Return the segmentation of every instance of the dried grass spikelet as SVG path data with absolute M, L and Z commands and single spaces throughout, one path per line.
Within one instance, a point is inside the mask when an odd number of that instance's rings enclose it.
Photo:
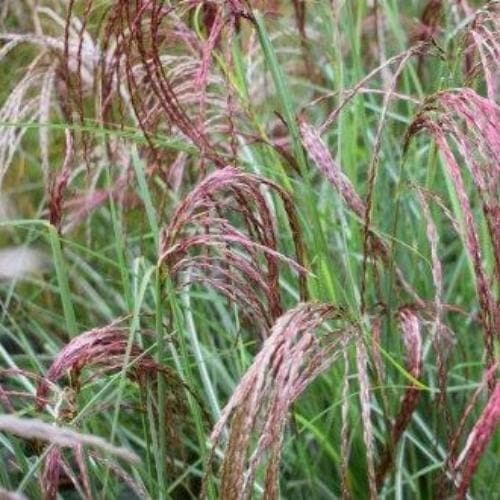
M 376 476 L 377 487 L 379 491 L 383 484 L 384 479 L 392 466 L 395 448 L 408 425 L 417 406 L 420 395 L 420 390 L 412 383 L 406 390 L 402 399 L 399 412 L 395 419 L 390 432 L 390 441 L 382 452 L 380 460 L 377 467 Z M 409 308 L 401 308 L 399 314 L 400 327 L 406 354 L 406 371 L 415 379 L 419 379 L 422 372 L 422 341 L 420 329 L 420 321 L 417 315 Z
M 450 412 L 447 402 L 447 387 L 448 375 L 446 361 L 452 336 L 448 334 L 449 330 L 443 321 L 443 313 L 444 309 L 443 298 L 443 268 L 438 254 L 439 236 L 438 230 L 432 216 L 428 201 L 429 193 L 422 189 L 418 189 L 418 198 L 422 211 L 423 219 L 426 224 L 426 235 L 430 246 L 431 258 L 432 277 L 434 288 L 434 306 L 432 330 L 432 341 L 436 357 L 436 363 L 439 392 L 437 399 L 444 416 L 448 431 L 451 432 L 452 424 Z
M 423 130 L 427 131 L 433 138 L 441 154 L 455 189 L 464 223 L 462 234 L 465 246 L 473 264 L 478 300 L 480 305 L 484 329 L 485 349 L 489 368 L 493 363 L 493 341 L 500 330 L 500 310 L 493 296 L 494 283 L 500 284 L 500 166 L 497 161 L 500 156 L 500 134 L 497 126 L 500 119 L 500 107 L 490 100 L 482 97 L 470 89 L 465 88 L 440 92 L 429 98 L 408 129 L 405 147 L 413 136 Z M 480 196 L 484 216 L 489 230 L 495 265 L 494 276 L 488 278 L 482 262 L 481 250 L 471 202 L 471 196 L 467 191 L 461 168 L 460 161 L 464 163 Z
M 9 57 L 14 57 L 17 46 L 28 44 L 32 49 L 32 58 L 23 70 L 19 79 L 2 104 L 0 111 L 0 121 L 6 124 L 2 129 L 0 136 L 0 183 L 20 150 L 20 146 L 27 131 L 36 123 L 37 128 L 41 168 L 46 188 L 50 221 L 59 228 L 62 217 L 62 205 L 76 155 L 78 134 L 71 128 L 66 128 L 66 149 L 63 167 L 57 171 L 51 167 L 50 151 L 59 132 L 52 132 L 51 123 L 63 121 L 71 123 L 76 112 L 83 119 L 83 99 L 94 97 L 94 70 L 102 56 L 98 42 L 94 40 L 77 16 L 73 16 L 66 22 L 62 14 L 67 8 L 60 2 L 54 2 L 50 5 L 33 5 L 29 17 L 32 22 L 21 22 L 17 28 L 20 32 L 0 32 L 0 41 L 7 42 L 0 50 L 0 64 L 9 64 Z M 70 82 L 79 81 L 79 93 L 76 97 Z
M 157 143 L 158 135 L 178 136 L 191 141 L 201 154 L 203 164 L 207 159 L 220 166 L 224 165 L 221 155 L 229 152 L 228 142 L 219 140 L 221 134 L 233 133 L 232 113 L 228 113 L 228 105 L 224 91 L 228 84 L 224 73 L 211 64 L 219 40 L 233 23 L 236 8 L 223 2 L 213 3 L 215 14 L 214 22 L 207 26 L 207 40 L 203 41 L 193 30 L 192 17 L 202 2 L 182 1 L 167 5 L 161 0 L 135 3 L 124 0 L 113 0 L 98 23 L 94 19 L 99 2 L 88 0 L 81 2 L 70 0 L 67 5 L 64 27 L 64 51 L 63 64 L 68 69 L 65 81 L 68 96 L 67 103 L 69 111 L 78 113 L 80 121 L 91 118 L 112 129 L 128 126 L 141 130 L 147 142 L 146 151 L 157 159 L 164 155 Z M 100 58 L 92 67 L 92 87 L 97 97 L 92 104 L 85 94 L 86 81 L 82 74 L 85 67 L 85 48 L 88 44 L 89 30 L 99 41 Z M 112 155 L 117 144 L 122 144 L 118 139 L 106 136 L 107 153 Z M 76 64 L 76 71 L 71 70 Z
M 278 497 L 278 481 L 281 450 L 288 413 L 292 404 L 304 392 L 308 385 L 336 359 L 341 355 L 346 344 L 354 333 L 354 328 L 344 325 L 333 331 L 325 327 L 328 320 L 339 319 L 342 315 L 334 306 L 314 303 L 302 303 L 278 318 L 260 351 L 234 391 L 211 435 L 213 450 L 218 446 L 228 425 L 228 435 L 220 470 L 220 497 L 229 500 L 250 498 L 258 468 L 267 460 L 264 497 L 270 499 Z M 209 474 L 214 459 L 213 452 L 205 474 Z
M 467 423 L 471 417 L 480 405 L 481 396 L 487 392 L 485 388 L 493 386 L 494 388 L 491 394 L 495 391 L 495 383 L 498 384 L 497 376 L 499 365 L 498 360 L 494 366 L 489 369 L 484 373 L 482 378 L 477 387 L 468 399 L 467 405 L 463 411 L 459 421 L 454 424 L 451 435 L 448 441 L 448 453 L 438 482 L 437 495 L 443 497 L 450 494 L 449 487 L 453 486 L 457 491 L 462 481 L 461 474 L 464 470 L 463 466 L 468 452 L 471 446 L 474 447 L 476 442 L 467 440 L 465 447 L 460 455 L 459 450 L 460 444 L 466 434 Z M 472 478 L 474 471 L 470 470 L 468 480 L 469 484 Z M 475 463 L 474 468 L 478 465 Z M 469 432 L 469 436 L 473 434 Z M 490 401 L 493 401 L 490 396 Z M 495 424 L 498 428 L 498 423 Z
M 111 55 L 101 69 L 103 92 L 103 115 L 108 122 L 120 122 L 119 109 L 123 91 L 136 116 L 140 126 L 147 138 L 160 131 L 168 131 L 169 135 L 180 133 L 184 137 L 189 139 L 201 152 L 204 157 L 223 167 L 224 162 L 215 146 L 214 132 L 231 129 L 226 111 L 226 99 L 219 97 L 225 85 L 224 76 L 211 65 L 212 58 L 226 27 L 231 27 L 236 16 L 236 2 L 213 2 L 213 20 L 205 24 L 207 40 L 203 41 L 193 32 L 190 19 L 201 2 L 178 2 L 168 5 L 158 0 L 138 4 L 124 0 L 116 0 L 109 10 L 103 30 L 103 45 Z M 210 86 L 218 88 L 219 93 L 213 91 Z
M 62 472 L 62 452 L 60 446 L 52 446 L 48 451 L 44 460 L 42 472 L 40 479 L 40 483 L 44 493 L 44 500 L 51 500 L 57 498 Z
M 88 446 L 85 450 L 82 444 L 77 443 L 70 446 L 72 457 L 65 457 L 64 450 L 61 446 L 53 445 L 49 448 L 43 462 L 43 466 L 42 473 L 40 477 L 40 484 L 44 500 L 56 500 L 59 490 L 70 485 L 76 490 L 80 496 L 86 500 L 91 500 L 92 496 L 90 484 L 90 479 L 86 459 L 86 454 L 91 455 Z M 74 466 L 70 465 L 74 461 Z
M 12 412 L 14 411 L 14 408 L 11 402 L 8 394 L 6 389 L 4 389 L 1 384 L 0 387 L 0 404 L 4 409 L 5 411 Z
M 351 451 L 350 433 L 349 424 L 349 411 L 350 407 L 349 392 L 350 388 L 349 373 L 349 358 L 347 350 L 344 350 L 343 354 L 344 368 L 342 387 L 341 423 L 340 437 L 341 441 L 341 469 L 340 473 L 341 477 L 341 488 L 342 500 L 351 500 L 352 498 L 349 479 L 349 462 Z
M 300 130 L 303 144 L 305 149 L 317 167 L 340 195 L 343 201 L 346 205 L 355 215 L 361 219 L 364 217 L 366 210 L 365 203 L 356 191 L 348 178 L 343 172 L 340 166 L 336 163 L 327 147 L 322 140 L 318 131 L 303 119 L 300 124 Z
M 169 368 L 160 365 L 149 356 L 145 356 L 137 345 L 132 344 L 128 360 L 126 359 L 129 330 L 116 324 L 112 324 L 107 326 L 98 328 L 82 333 L 71 340 L 58 354 L 38 386 L 37 397 L 41 407 L 49 391 L 49 384 L 54 384 L 70 373 L 73 387 L 79 390 L 81 382 L 80 377 L 84 369 L 92 367 L 94 371 L 99 368 L 100 373 L 115 372 L 123 367 L 124 362 L 128 362 L 130 366 L 127 371 L 127 376 L 140 384 L 145 383 L 147 379 L 162 373 L 173 389 L 185 388 L 183 384 L 175 373 Z
M 11 415 L 0 415 L 0 431 L 11 433 L 24 439 L 37 440 L 49 443 L 50 447 L 46 453 L 41 479 L 42 490 L 44 499 L 55 499 L 59 488 L 59 484 L 62 473 L 65 472 L 77 489 L 81 490 L 84 498 L 91 499 L 91 492 L 87 469 L 83 452 L 83 446 L 90 447 L 112 455 L 123 460 L 133 463 L 137 463 L 139 459 L 136 455 L 126 448 L 115 446 L 96 436 L 77 432 L 70 428 L 51 424 L 35 418 L 22 418 Z M 64 459 L 62 453 L 62 448 L 69 448 L 73 450 L 79 471 L 80 482 Z
M 35 59 L 33 63 L 28 66 L 23 77 L 18 81 L 15 87 L 3 102 L 0 111 L 0 121 L 4 123 L 10 123 L 37 122 L 41 124 L 39 131 L 40 152 L 42 159 L 42 168 L 44 176 L 48 176 L 49 166 L 49 158 L 47 128 L 43 124 L 48 121 L 51 108 L 50 95 L 53 90 L 53 81 L 55 77 L 55 70 L 54 66 L 39 68 L 39 59 Z M 28 129 L 27 127 L 19 127 L 7 126 L 2 128 L 0 136 L 0 187 L 19 149 L 21 143 Z M 0 65 L 2 61 L 0 56 Z
M 470 83 L 476 80 L 484 80 L 486 85 L 487 95 L 490 100 L 498 102 L 500 95 L 500 5 L 498 0 L 492 0 L 474 13 L 473 18 L 463 31 L 464 69 L 467 82 Z
M 456 493 L 456 498 L 461 499 L 465 499 L 472 479 L 480 460 L 493 436 L 500 426 L 500 382 L 497 381 L 486 405 L 468 437 L 465 445 L 460 455 L 454 464 L 455 471 L 459 471 L 459 481 Z
M 300 125 L 300 132 L 303 146 L 314 164 L 332 186 L 339 194 L 343 202 L 352 213 L 362 222 L 366 219 L 368 209 L 367 205 L 357 192 L 349 179 L 343 172 L 341 167 L 334 159 L 325 143 L 321 138 L 319 130 L 309 124 L 305 120 L 301 120 Z M 372 257 L 379 257 L 387 266 L 391 262 L 391 258 L 387 244 L 375 232 L 373 227 L 370 223 L 365 229 L 369 246 L 368 251 Z M 417 303 L 422 304 L 421 299 L 406 281 L 400 268 L 395 265 L 395 272 L 398 285 L 408 293 Z
M 185 401 L 185 393 L 188 389 L 180 378 L 170 367 L 158 364 L 151 356 L 147 355 L 135 344 L 129 345 L 129 330 L 114 323 L 107 326 L 94 329 L 83 333 L 72 339 L 58 354 L 43 378 L 39 382 L 37 390 L 37 401 L 39 409 L 44 407 L 48 396 L 50 385 L 54 385 L 69 374 L 70 378 L 70 385 L 66 388 L 75 392 L 72 399 L 76 399 L 79 389 L 89 380 L 83 380 L 82 376 L 85 369 L 92 369 L 91 379 L 109 372 L 116 372 L 123 368 L 124 363 L 129 363 L 126 372 L 127 377 L 141 386 L 145 387 L 147 383 L 156 382 L 160 373 L 165 379 L 166 385 L 171 392 L 167 400 L 167 408 L 173 411 L 172 417 L 178 416 L 183 417 L 187 412 Z M 169 421 L 176 420 L 170 417 Z
M 49 155 L 51 140 L 48 124 L 56 117 L 70 119 L 72 105 L 70 88 L 65 84 L 71 79 L 79 81 L 81 95 L 79 100 L 91 94 L 94 87 L 94 70 L 102 55 L 100 50 L 99 43 L 95 41 L 76 16 L 71 17 L 69 24 L 65 29 L 65 21 L 59 12 L 66 9 L 59 1 L 49 6 L 35 6 L 30 17 L 32 21 L 27 28 L 24 22 L 19 22 L 18 32 L 3 31 L 0 35 L 0 41 L 6 42 L 0 49 L 0 64 L 9 64 L 7 57 L 12 57 L 18 47 L 27 44 L 33 48 L 33 58 L 24 70 L 20 79 L 3 103 L 0 113 L 0 121 L 13 124 L 34 122 L 40 125 L 38 130 L 42 170 L 45 177 L 49 174 L 50 166 Z M 0 182 L 12 161 L 28 128 L 8 126 L 2 130 L 0 141 Z
M 289 194 L 276 184 L 261 177 L 244 173 L 232 167 L 225 167 L 208 176 L 193 189 L 178 206 L 172 215 L 168 226 L 163 229 L 159 260 L 167 269 L 171 277 L 181 285 L 191 282 L 204 282 L 243 307 L 243 311 L 258 325 L 264 337 L 276 318 L 282 314 L 279 280 L 279 262 L 286 264 L 298 272 L 301 298 L 305 298 L 304 252 L 295 209 Z M 295 260 L 286 257 L 278 252 L 278 239 L 273 214 L 261 188 L 268 187 L 281 198 L 290 225 L 296 253 Z M 239 229 L 230 221 L 239 218 L 244 231 Z
M 370 500 L 376 500 L 377 496 L 377 490 L 375 468 L 374 462 L 375 458 L 374 436 L 373 425 L 371 418 L 371 404 L 370 387 L 368 373 L 368 355 L 362 338 L 358 338 L 356 344 L 356 358 L 358 373 L 359 384 L 360 388 L 359 395 L 361 409 L 362 429 L 363 439 L 366 451 L 366 458 L 369 493 Z
M 90 456 L 93 462 L 103 463 L 122 481 L 133 491 L 137 493 L 139 498 L 149 498 L 144 490 L 119 464 L 115 457 L 105 458 L 100 454 L 91 450 L 88 446 L 84 448 L 82 444 L 75 444 L 70 447 L 70 453 L 64 454 L 65 450 L 61 446 L 51 445 L 47 451 L 43 461 L 43 466 L 40 478 L 40 484 L 44 500 L 56 500 L 60 490 L 64 490 L 71 486 L 84 500 L 92 500 L 93 496 L 90 484 L 90 478 L 87 463 Z
M 165 399 L 165 415 L 157 415 L 159 425 L 165 425 L 171 451 L 169 458 L 173 459 L 174 455 L 180 450 L 180 434 L 189 414 L 186 401 L 187 387 L 180 378 L 171 368 L 157 363 L 151 356 L 147 355 L 135 344 L 129 344 L 129 330 L 116 324 L 110 325 L 85 332 L 72 339 L 59 353 L 38 385 L 37 392 L 37 399 L 39 411 L 44 407 L 49 396 L 50 385 L 54 386 L 69 374 L 69 384 L 60 394 L 56 409 L 58 421 L 70 423 L 78 411 L 77 397 L 80 390 L 89 380 L 83 378 L 84 371 L 90 374 L 90 379 L 101 377 L 105 374 L 119 372 L 127 363 L 126 376 L 144 389 L 150 388 L 152 384 L 157 384 L 160 376 L 164 377 L 166 389 L 168 393 Z M 43 479 L 45 477 L 44 489 L 58 491 L 60 476 L 63 471 L 71 479 L 72 469 L 59 451 L 52 450 L 45 459 Z M 86 464 L 83 455 L 79 460 L 79 450 L 76 446 L 73 451 L 82 481 L 87 475 L 82 467 Z M 85 481 L 80 485 L 85 490 Z

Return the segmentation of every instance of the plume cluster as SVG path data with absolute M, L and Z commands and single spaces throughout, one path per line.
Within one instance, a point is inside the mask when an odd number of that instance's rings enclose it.
M 271 181 L 254 175 L 250 175 L 232 167 L 225 167 L 208 176 L 192 190 L 173 212 L 171 222 L 163 229 L 159 261 L 166 266 L 170 275 L 179 279 L 181 286 L 201 280 L 243 307 L 243 311 L 258 325 L 264 338 L 272 323 L 283 313 L 279 279 L 279 266 L 280 262 L 288 265 L 298 272 L 300 293 L 303 299 L 306 293 L 305 286 L 304 249 L 299 230 L 297 216 L 292 200 L 287 192 Z M 282 201 L 290 226 L 295 246 L 296 259 L 291 259 L 278 252 L 278 237 L 271 208 L 262 191 L 266 187 L 275 192 Z M 238 218 L 241 227 L 237 227 L 231 220 L 234 216 Z
M 220 497 L 230 499 L 250 498 L 258 469 L 266 457 L 265 485 L 263 494 L 265 498 L 277 498 L 279 493 L 278 479 L 283 435 L 291 406 L 317 376 L 325 370 L 341 355 L 347 344 L 357 332 L 348 325 L 332 330 L 326 327 L 328 320 L 340 319 L 343 315 L 335 308 L 325 304 L 302 303 L 286 313 L 277 320 L 251 367 L 247 370 L 224 409 L 211 434 L 211 441 L 215 448 L 224 435 L 225 427 L 229 424 L 223 458 L 220 467 Z

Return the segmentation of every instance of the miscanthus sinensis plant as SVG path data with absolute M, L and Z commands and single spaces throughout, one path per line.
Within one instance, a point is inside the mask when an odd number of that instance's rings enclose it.
M 209 0 L 3 0 L 0 13 L 0 498 L 220 498 L 225 500 L 255 498 L 492 498 L 500 488 L 500 382 L 498 377 L 500 313 L 500 2 L 462 1 Z

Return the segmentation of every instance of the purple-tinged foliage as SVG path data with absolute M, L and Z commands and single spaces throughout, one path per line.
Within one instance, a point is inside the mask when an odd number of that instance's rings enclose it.
M 407 142 L 419 131 L 425 130 L 432 136 L 441 154 L 457 196 L 463 220 L 462 236 L 474 269 L 478 300 L 481 308 L 484 331 L 484 340 L 488 365 L 493 365 L 493 343 L 500 330 L 500 309 L 492 294 L 492 282 L 500 283 L 500 226 L 499 222 L 500 206 L 499 196 L 500 182 L 500 168 L 498 161 L 500 154 L 500 135 L 496 125 L 500 119 L 500 108 L 493 102 L 480 96 L 470 89 L 457 90 L 440 92 L 429 99 L 408 129 Z M 484 214 L 488 225 L 495 262 L 495 277 L 488 278 L 483 264 L 476 222 L 460 164 L 454 152 L 452 145 L 456 146 L 480 195 Z M 465 123 L 466 129 L 460 125 Z
M 318 375 L 327 369 L 342 353 L 347 343 L 356 333 L 352 327 L 344 325 L 332 331 L 327 326 L 329 321 L 338 320 L 343 316 L 335 307 L 323 304 L 302 303 L 286 313 L 277 320 L 259 352 L 231 396 L 212 432 L 211 440 L 214 450 L 223 438 L 225 429 L 229 425 L 227 440 L 220 470 L 220 497 L 230 500 L 250 498 L 258 468 L 267 459 L 264 489 L 264 498 L 277 498 L 279 494 L 278 482 L 281 451 L 288 414 L 292 405 Z M 213 453 L 206 470 L 209 475 L 215 457 Z
M 279 281 L 279 262 L 289 266 L 298 272 L 301 295 L 303 299 L 306 293 L 304 277 L 304 251 L 294 206 L 288 193 L 276 184 L 258 176 L 246 174 L 231 166 L 216 171 L 201 182 L 188 194 L 175 210 L 168 225 L 163 229 L 159 260 L 177 280 L 181 286 L 191 282 L 202 281 L 242 306 L 244 311 L 260 328 L 262 335 L 266 337 L 268 328 L 283 313 Z M 295 261 L 278 252 L 278 238 L 272 211 L 261 189 L 266 187 L 277 194 L 283 203 L 289 222 L 296 252 Z M 246 232 L 237 228 L 230 220 L 235 216 L 239 217 Z
M 473 19 L 465 29 L 464 44 L 464 65 L 465 75 L 470 83 L 476 80 L 484 80 L 486 84 L 487 95 L 491 102 L 497 102 L 500 97 L 500 17 L 500 8 L 498 1 L 492 0 L 474 14 Z M 468 15 L 472 14 L 469 7 Z
M 167 384 L 173 392 L 178 401 L 179 411 L 184 407 L 181 402 L 181 396 L 184 390 L 184 384 L 170 368 L 160 365 L 149 356 L 143 354 L 142 350 L 134 343 L 127 352 L 129 329 L 114 324 L 85 332 L 75 337 L 59 352 L 38 385 L 37 396 L 39 409 L 43 408 L 51 386 L 70 374 L 70 384 L 68 388 L 78 393 L 82 383 L 81 377 L 83 370 L 92 368 L 94 373 L 99 369 L 102 373 L 119 371 L 125 363 L 131 364 L 126 373 L 128 377 L 142 385 L 149 379 L 155 380 L 160 373 L 165 377 Z
M 343 201 L 354 214 L 361 219 L 364 217 L 366 209 L 364 202 L 355 190 L 352 184 L 332 157 L 328 149 L 322 140 L 318 132 L 313 127 L 303 120 L 300 122 L 300 130 L 303 143 L 305 149 L 317 167 L 339 193 Z
M 378 490 L 382 487 L 384 479 L 393 463 L 395 449 L 405 430 L 410 422 L 419 400 L 421 390 L 412 383 L 406 390 L 402 400 L 398 414 L 395 419 L 390 432 L 390 439 L 382 453 L 377 468 L 376 479 Z M 422 343 L 420 321 L 417 315 L 409 308 L 402 308 L 399 312 L 399 317 L 400 327 L 406 354 L 406 370 L 416 381 L 420 378 L 422 371 Z
M 61 463 L 62 459 L 62 453 L 60 447 L 56 446 L 52 446 L 48 451 L 44 461 L 43 469 L 40 481 L 45 500 L 53 500 L 57 498 L 57 494 L 59 490 L 60 480 L 62 473 L 62 467 Z
M 495 432 L 497 432 L 500 426 L 500 382 L 497 381 L 489 399 L 482 413 L 478 419 L 468 437 L 463 450 L 454 465 L 455 469 L 460 469 L 460 476 L 457 491 L 457 498 L 461 499 L 465 498 L 470 485 L 471 480 L 475 472 L 480 460 Z
M 371 413 L 371 403 L 370 384 L 368 374 L 368 354 L 362 338 L 359 338 L 356 344 L 356 360 L 358 373 L 358 377 L 360 389 L 359 395 L 361 410 L 362 427 L 363 435 L 363 439 L 366 451 L 367 474 L 368 478 L 369 494 L 370 500 L 376 500 L 377 496 L 377 488 L 375 466 L 375 453 L 374 434 Z

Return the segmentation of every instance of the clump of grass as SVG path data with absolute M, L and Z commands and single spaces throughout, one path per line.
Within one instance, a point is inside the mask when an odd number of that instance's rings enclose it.
M 15 69 L 0 74 L 0 186 L 14 208 L 1 216 L 2 272 L 0 278 L 0 432 L 0 497 L 121 497 L 183 498 L 320 497 L 369 498 L 485 497 L 493 488 L 499 422 L 498 335 L 500 328 L 500 175 L 499 92 L 500 28 L 498 2 L 382 2 L 224 1 L 26 0 L 24 10 L 9 0 L 0 5 L 0 65 Z M 47 265 L 19 265 L 12 252 L 47 256 L 47 229 L 56 273 Z

